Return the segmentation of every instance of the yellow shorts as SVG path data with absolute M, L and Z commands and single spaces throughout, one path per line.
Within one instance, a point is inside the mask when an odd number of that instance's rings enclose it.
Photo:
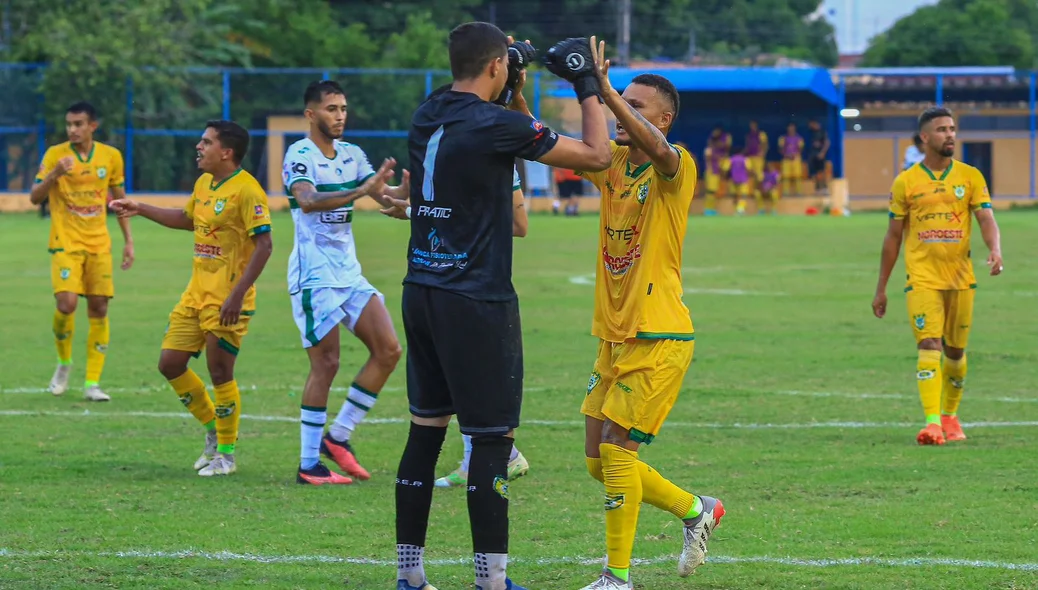
M 782 159 L 781 172 L 782 179 L 801 179 L 803 175 L 802 159 L 797 158 L 792 160 L 786 159 Z
M 758 181 L 763 178 L 764 170 L 764 158 L 760 156 L 747 157 L 747 167 L 752 177 L 758 180 Z
M 695 340 L 641 340 L 631 339 L 622 343 L 600 342 L 597 359 L 588 385 L 587 394 L 581 408 L 581 414 L 602 420 L 606 418 L 630 431 L 630 439 L 636 442 L 648 444 L 655 438 L 678 397 L 683 380 L 692 360 Z
M 705 174 L 705 180 L 706 188 L 707 192 L 714 193 L 718 192 L 720 186 L 720 182 L 721 176 L 718 174 L 714 174 L 709 172 Z
M 975 290 L 971 289 L 961 290 L 945 290 L 941 291 L 915 288 L 910 287 L 906 293 L 906 299 L 909 318 L 912 324 L 917 343 L 925 339 L 943 338 L 946 346 L 963 349 L 967 346 L 972 319 Z
M 114 297 L 114 285 L 112 277 L 113 269 L 112 257 L 110 252 L 101 253 L 71 252 L 59 251 L 52 253 L 51 264 L 51 276 L 54 293 L 71 292 L 81 296 L 93 296 Z
M 255 311 L 243 311 L 237 324 L 230 326 L 220 326 L 220 308 L 209 307 L 199 310 L 178 304 L 171 312 L 161 348 L 165 349 L 190 352 L 197 357 L 206 346 L 206 334 L 212 334 L 219 339 L 220 347 L 236 355 L 239 351 L 243 337 L 247 334 L 249 320 Z
M 748 181 L 747 183 L 737 184 L 734 185 L 736 194 L 740 197 L 744 197 L 749 196 L 751 192 L 750 188 L 750 184 Z

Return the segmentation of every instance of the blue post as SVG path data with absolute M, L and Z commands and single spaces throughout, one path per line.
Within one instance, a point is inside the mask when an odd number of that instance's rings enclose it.
M 1038 73 L 1032 72 L 1030 76 L 1029 87 L 1029 120 L 1030 142 L 1030 198 L 1036 198 L 1036 138 L 1038 138 L 1038 113 L 1036 113 L 1036 90 L 1038 90 Z
M 834 158 L 834 173 L 836 178 L 844 178 L 844 142 L 846 130 L 846 118 L 842 116 L 842 112 L 846 107 L 846 85 L 844 77 L 841 75 L 839 84 L 838 101 L 838 111 L 837 115 L 838 119 L 836 127 L 837 137 L 837 143 L 836 158 Z
M 534 72 L 533 83 L 533 104 L 532 113 L 536 119 L 540 119 L 541 88 L 541 71 Z
M 425 72 L 425 96 L 429 96 L 433 90 L 433 72 L 430 70 Z
M 938 75 L 936 78 L 936 98 L 935 105 L 939 106 L 943 105 L 943 75 Z
M 128 77 L 126 84 L 126 100 L 125 143 L 125 190 L 128 194 L 133 192 L 134 152 L 133 106 L 134 100 L 133 81 L 132 77 Z
M 225 69 L 222 73 L 222 118 L 225 120 L 230 120 L 231 116 L 231 81 L 230 72 Z
M 330 75 L 329 71 L 326 70 L 322 72 L 322 80 L 326 81 L 330 79 Z

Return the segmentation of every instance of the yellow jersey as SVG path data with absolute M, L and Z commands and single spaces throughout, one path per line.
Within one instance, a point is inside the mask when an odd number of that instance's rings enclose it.
M 52 185 L 48 195 L 51 214 L 51 226 L 48 246 L 51 252 L 86 252 L 94 254 L 108 253 L 112 247 L 106 221 L 109 187 L 121 187 L 124 182 L 124 165 L 120 150 L 94 140 L 89 155 L 84 159 L 68 141 L 51 147 L 45 153 L 35 181 L 40 184 L 62 158 L 71 157 L 75 160 L 72 168 Z
M 196 182 L 191 197 L 183 209 L 194 224 L 194 252 L 192 276 L 180 302 L 186 307 L 200 309 L 222 305 L 243 273 L 254 251 L 253 236 L 271 232 L 271 220 L 267 197 L 259 183 L 251 174 L 239 168 L 235 173 L 218 183 L 213 183 L 212 174 L 202 174 Z M 243 301 L 243 311 L 255 310 L 255 286 L 251 286 Z
M 905 260 L 907 273 L 906 289 L 919 288 L 938 290 L 962 290 L 975 287 L 976 282 L 970 258 L 971 213 L 979 208 L 991 208 L 991 200 L 985 179 L 978 169 L 953 159 L 947 169 L 937 175 L 921 162 L 900 173 L 894 181 L 891 193 L 889 214 L 892 219 L 904 219 Z
M 603 172 L 580 172 L 601 191 L 600 228 L 593 334 L 606 342 L 621 342 L 633 338 L 693 340 L 693 328 L 689 311 L 682 300 L 682 252 L 689 210 L 697 180 L 696 164 L 688 151 L 678 146 L 671 146 L 679 155 L 679 169 L 673 178 L 665 178 L 648 162 L 635 168 L 628 162 L 629 148 L 612 142 L 612 166 Z

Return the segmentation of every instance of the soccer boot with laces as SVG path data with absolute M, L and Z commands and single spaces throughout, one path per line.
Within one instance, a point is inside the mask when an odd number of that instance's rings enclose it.
M 934 423 L 929 423 L 918 433 L 916 441 L 920 445 L 944 445 L 946 441 L 941 425 Z
M 301 484 L 318 485 L 348 485 L 354 483 L 351 478 L 332 471 L 319 460 L 315 466 L 309 469 L 305 470 L 300 466 L 297 475 L 296 481 Z
M 714 530 L 719 526 L 722 518 L 726 514 L 721 500 L 707 496 L 699 496 L 702 506 L 702 510 L 698 516 L 684 520 L 684 546 L 678 561 L 678 574 L 682 577 L 686 577 L 694 573 L 695 569 L 705 562 L 707 553 L 707 543 Z
M 86 387 L 84 391 L 84 397 L 87 401 L 104 402 L 110 401 L 111 397 L 101 389 L 99 385 L 94 384 Z
M 947 415 L 941 415 L 941 427 L 946 440 L 949 442 L 966 440 L 967 438 L 963 431 L 961 424 L 957 416 Z
M 633 584 L 630 579 L 625 581 L 614 575 L 606 567 L 602 573 L 598 580 L 589 585 L 585 586 L 580 590 L 628 590 L 633 589 Z
M 197 471 L 209 465 L 213 460 L 217 453 L 217 434 L 215 430 L 207 430 L 205 438 L 205 444 L 203 452 L 193 465 L 193 468 Z
M 359 463 L 353 450 L 348 441 L 340 442 L 331 437 L 330 433 L 326 433 L 322 439 L 320 449 L 320 453 L 333 461 L 338 465 L 340 469 L 358 480 L 365 481 L 370 479 L 370 473 L 363 467 Z
M 211 462 L 206 466 L 198 471 L 198 475 L 203 477 L 226 476 L 235 473 L 236 469 L 236 462 L 233 454 L 227 454 L 217 453 Z
M 49 392 L 56 396 L 60 396 L 67 391 L 69 378 L 71 370 L 71 364 L 63 364 L 59 363 L 56 368 L 48 387 Z

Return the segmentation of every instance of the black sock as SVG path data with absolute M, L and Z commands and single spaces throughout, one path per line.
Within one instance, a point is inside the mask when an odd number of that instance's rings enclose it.
M 514 439 L 502 436 L 472 437 L 472 449 L 468 477 L 468 496 L 467 501 L 471 527 L 474 553 L 507 554 L 509 535 L 507 467 Z
M 447 431 L 447 427 L 436 427 L 424 426 L 411 423 L 407 443 L 398 468 L 396 483 L 396 543 L 424 547 L 425 543 L 435 478 L 435 467 Z

